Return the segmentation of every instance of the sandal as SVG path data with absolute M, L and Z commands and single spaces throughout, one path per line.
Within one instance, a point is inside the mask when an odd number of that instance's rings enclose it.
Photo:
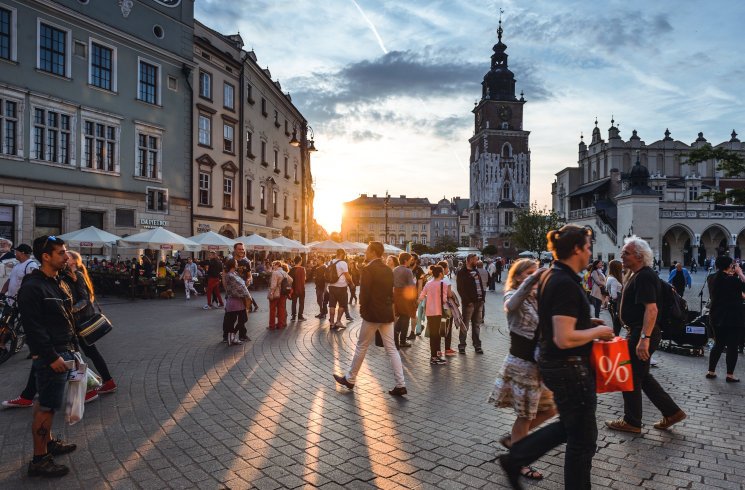
M 535 469 L 529 466 L 525 466 L 520 469 L 520 473 L 523 477 L 534 480 L 543 480 L 543 475 Z
M 712 374 L 708 373 L 704 376 L 708 379 L 713 379 L 717 377 L 717 375 L 716 374 Z
M 740 380 L 739 378 L 729 377 L 730 376 L 726 377 L 726 382 L 729 383 L 733 383 L 740 382 Z
M 499 443 L 505 448 L 509 450 L 509 448 L 510 450 L 512 445 L 511 440 L 511 435 L 510 434 L 503 436 L 499 441 Z

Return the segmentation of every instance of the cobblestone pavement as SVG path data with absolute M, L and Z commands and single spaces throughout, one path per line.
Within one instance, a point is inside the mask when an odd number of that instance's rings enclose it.
M 466 355 L 451 358 L 448 366 L 429 366 L 427 340 L 420 339 L 402 353 L 409 394 L 405 399 L 392 398 L 385 392 L 395 385 L 384 350 L 371 346 L 353 393 L 336 386 L 330 374 L 344 371 L 350 362 L 359 328 L 359 310 L 353 306 L 354 321 L 344 332 L 332 332 L 312 316 L 317 312 L 311 284 L 308 288 L 306 322 L 293 323 L 283 331 L 267 331 L 267 303 L 261 291 L 256 295 L 262 310 L 249 316 L 250 343 L 230 348 L 220 342 L 222 310 L 202 311 L 203 298 L 142 301 L 103 299 L 105 311 L 117 328 L 99 344 L 120 389 L 87 405 L 83 422 L 63 429 L 63 436 L 79 445 L 75 454 L 58 458 L 73 469 L 62 481 L 31 480 L 24 474 L 31 452 L 30 409 L 0 411 L 0 488 L 294 488 L 299 487 L 348 488 L 504 488 L 507 484 L 494 458 L 502 451 L 497 442 L 515 420 L 510 410 L 497 410 L 485 402 L 508 347 L 499 293 L 489 293 L 483 338 L 485 354 L 478 357 L 470 346 Z M 690 416 L 668 433 L 651 428 L 660 415 L 645 399 L 644 429 L 640 437 L 599 430 L 599 449 L 594 461 L 593 480 L 597 488 L 742 488 L 745 484 L 745 386 L 724 383 L 722 371 L 718 380 L 705 380 L 706 359 L 658 353 L 660 367 L 653 372 Z M 0 397 L 7 400 L 20 394 L 30 365 L 21 353 L 0 367 Z M 535 464 L 547 477 L 528 488 L 561 488 L 564 450 L 560 447 Z M 619 416 L 623 412 L 620 393 L 599 396 L 598 422 Z

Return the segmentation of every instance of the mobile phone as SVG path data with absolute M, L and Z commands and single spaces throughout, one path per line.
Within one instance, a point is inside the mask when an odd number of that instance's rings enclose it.
M 66 368 L 70 371 L 74 370 L 76 366 L 75 365 L 75 360 L 65 360 L 64 362 L 66 366 Z

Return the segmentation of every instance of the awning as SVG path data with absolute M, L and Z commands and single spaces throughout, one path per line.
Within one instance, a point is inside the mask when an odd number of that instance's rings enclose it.
M 573 197 L 588 194 L 594 193 L 595 191 L 599 190 L 605 186 L 609 185 L 610 181 L 610 177 L 606 177 L 597 181 L 583 185 L 573 191 L 566 196 L 569 197 Z

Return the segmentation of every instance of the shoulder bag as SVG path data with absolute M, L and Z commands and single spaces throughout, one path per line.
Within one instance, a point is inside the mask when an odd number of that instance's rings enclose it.
M 443 298 L 444 288 L 444 284 L 445 283 L 441 282 L 440 289 L 440 298 L 442 315 L 441 319 L 440 328 L 440 337 L 446 337 L 448 333 L 450 325 L 450 321 L 452 318 L 452 312 L 447 308 L 445 303 L 442 298 Z
M 97 341 L 111 331 L 113 327 L 110 321 L 101 311 L 100 306 L 94 300 L 94 304 L 98 310 L 98 312 L 79 324 L 77 333 L 79 338 L 85 345 L 92 346 Z

